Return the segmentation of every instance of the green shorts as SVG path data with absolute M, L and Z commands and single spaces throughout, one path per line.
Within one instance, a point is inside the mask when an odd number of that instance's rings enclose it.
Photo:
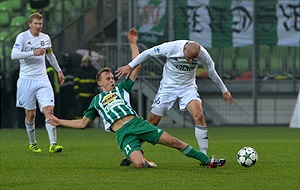
M 162 134 L 165 131 L 149 123 L 142 118 L 135 117 L 123 126 L 123 127 L 116 131 L 116 139 L 122 152 L 124 153 L 127 158 L 129 158 L 131 153 L 136 150 L 141 150 L 141 143 L 144 141 L 148 142 L 154 145 L 157 143 Z

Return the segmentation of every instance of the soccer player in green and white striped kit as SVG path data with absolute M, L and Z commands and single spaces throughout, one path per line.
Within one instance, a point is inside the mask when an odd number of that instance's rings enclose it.
M 188 144 L 172 136 L 163 130 L 153 125 L 152 125 L 142 118 L 140 118 L 130 105 L 129 94 L 135 82 L 141 67 L 140 64 L 134 68 L 128 78 L 124 79 L 120 84 L 115 85 L 114 75 L 109 68 L 104 68 L 99 71 L 96 77 L 97 83 L 103 91 L 94 97 L 88 109 L 84 113 L 83 119 L 77 120 L 71 120 L 59 119 L 53 115 L 48 119 L 50 123 L 57 126 L 60 125 L 72 128 L 84 128 L 98 116 L 102 117 L 106 131 L 115 132 L 117 142 L 121 150 L 125 155 L 132 162 L 136 168 L 156 167 L 156 164 L 145 159 L 141 151 L 141 142 L 148 142 L 154 145 L 158 143 L 170 147 L 178 149 L 182 154 L 200 161 L 209 168 L 213 168 L 224 165 L 226 161 L 225 159 L 218 160 L 213 157 L 211 158 L 205 154 L 195 149 Z M 129 40 L 132 53 L 132 58 L 135 58 L 139 53 L 136 43 L 137 41 L 137 32 L 133 27 L 127 35 Z

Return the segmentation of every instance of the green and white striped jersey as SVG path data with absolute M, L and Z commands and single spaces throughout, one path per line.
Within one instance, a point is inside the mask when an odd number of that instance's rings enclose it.
M 95 96 L 90 104 L 89 108 L 84 112 L 84 116 L 85 116 L 90 119 L 94 120 L 99 114 L 103 120 L 106 132 L 107 131 L 111 131 L 110 127 L 114 122 L 127 115 L 133 115 L 138 116 L 137 114 L 131 106 L 129 93 L 130 93 L 134 83 L 130 78 L 124 80 L 119 84 L 114 87 L 114 89 L 108 92 L 104 92 L 104 91 L 100 93 Z

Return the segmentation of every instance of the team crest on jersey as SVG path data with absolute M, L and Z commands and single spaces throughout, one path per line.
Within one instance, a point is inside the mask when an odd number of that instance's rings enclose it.
M 109 94 L 104 97 L 102 103 L 102 104 L 106 105 L 104 104 L 108 104 L 116 99 L 117 95 L 114 93 L 110 94 Z
M 44 46 L 45 44 L 45 42 L 43 41 L 41 41 L 41 46 Z

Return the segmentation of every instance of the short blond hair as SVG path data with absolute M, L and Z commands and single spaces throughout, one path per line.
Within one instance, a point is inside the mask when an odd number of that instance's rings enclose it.
M 29 23 L 32 23 L 33 21 L 33 19 L 42 20 L 43 20 L 43 15 L 37 12 L 36 13 L 32 13 L 29 18 Z

